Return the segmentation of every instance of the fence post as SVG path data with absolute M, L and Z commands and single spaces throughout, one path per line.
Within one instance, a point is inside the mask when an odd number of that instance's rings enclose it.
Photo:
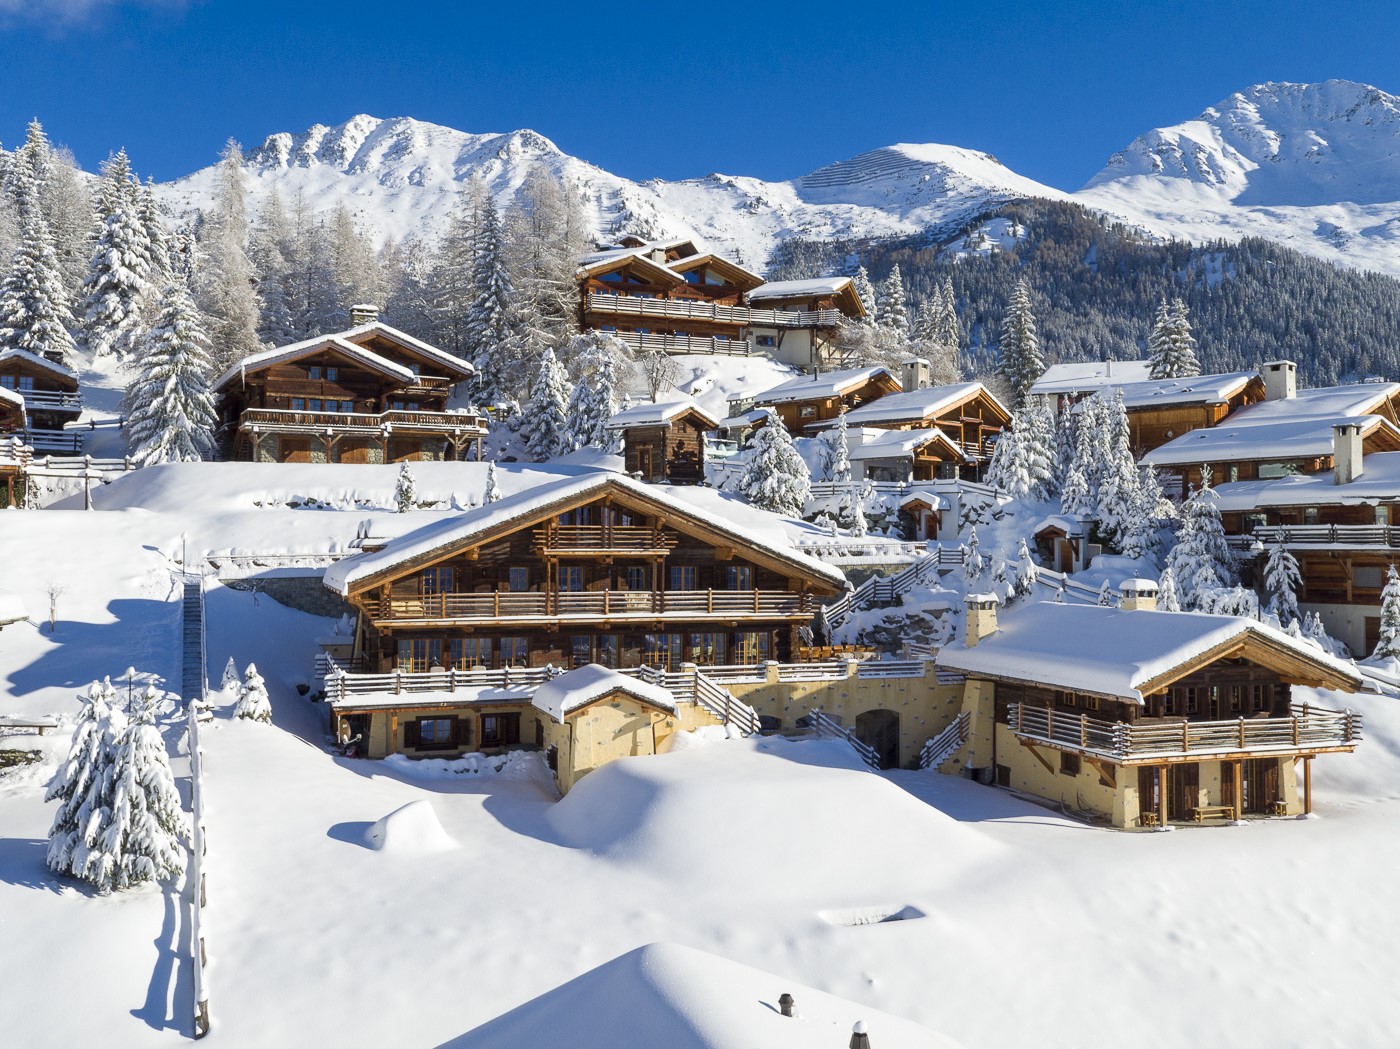
M 204 971 L 208 959 L 202 927 L 202 909 L 207 903 L 206 881 L 203 866 L 205 851 L 202 786 L 202 757 L 198 734 L 199 698 L 190 698 L 188 710 L 188 740 L 191 774 L 192 839 L 191 845 L 192 863 L 191 878 L 195 892 L 192 904 L 191 936 L 193 952 L 193 975 L 194 991 L 193 1014 L 194 1037 L 200 1039 L 207 1035 L 210 1027 L 208 997 Z

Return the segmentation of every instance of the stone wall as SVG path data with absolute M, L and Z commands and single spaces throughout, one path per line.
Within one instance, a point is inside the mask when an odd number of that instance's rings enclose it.
M 338 595 L 323 585 L 323 570 L 317 570 L 314 574 L 265 578 L 250 578 L 221 581 L 230 589 L 261 594 L 285 606 L 314 615 L 337 619 L 347 614 L 354 615 L 355 609 Z

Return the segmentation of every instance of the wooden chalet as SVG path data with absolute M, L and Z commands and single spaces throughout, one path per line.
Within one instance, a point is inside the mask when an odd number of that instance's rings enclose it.
M 1121 386 L 1134 454 L 1138 458 L 1187 432 L 1216 426 L 1237 410 L 1265 399 L 1265 385 L 1257 372 L 1248 371 L 1227 374 L 1155 380 Z
M 874 366 L 799 376 L 747 399 L 755 406 L 771 408 L 794 436 L 805 436 L 834 422 L 841 413 L 853 411 L 861 406 L 902 390 L 902 383 L 888 368 Z
M 475 373 L 470 364 L 371 318 L 351 329 L 253 355 L 228 369 L 213 385 L 221 423 L 219 435 L 228 455 L 235 459 L 259 462 L 379 463 L 413 460 L 461 460 L 479 457 L 481 440 L 487 432 L 485 418 L 474 412 L 448 409 L 447 402 L 455 386 Z
M 842 352 L 837 343 L 837 333 L 844 322 L 865 317 L 866 311 L 849 276 L 800 280 L 767 282 L 747 294 L 751 315 L 750 337 L 757 352 L 808 371 L 842 366 Z
M 852 410 L 847 415 L 847 426 L 894 430 L 938 430 L 954 442 L 964 456 L 958 470 L 963 478 L 977 480 L 990 461 L 996 437 L 1010 421 L 1011 412 L 979 382 L 967 382 L 889 394 Z
M 80 431 L 66 429 L 69 423 L 76 422 L 83 408 L 77 373 L 63 364 L 21 349 L 11 348 L 0 353 L 0 389 L 20 396 L 23 400 L 25 441 L 39 454 L 81 455 L 83 438 Z
M 848 430 L 849 459 L 858 479 L 879 482 L 922 482 L 956 477 L 959 468 L 967 459 L 958 443 L 937 428 L 914 430 L 879 430 L 858 428 Z
M 1295 685 L 1356 692 L 1362 681 L 1355 669 L 1257 621 L 1238 617 L 1155 611 L 1155 585 L 1139 580 L 1125 584 L 1123 608 L 1043 603 L 1019 609 L 999 628 L 994 595 L 969 597 L 965 644 L 946 646 L 937 657 L 941 672 L 966 674 L 963 710 L 971 722 L 964 762 L 986 779 L 1127 828 L 1188 820 L 1297 815 L 1311 811 L 1311 761 L 1319 754 L 1352 751 L 1360 740 L 1360 714 L 1298 704 L 1291 693 Z
M 609 420 L 608 427 L 622 436 L 625 468 L 628 475 L 645 482 L 691 485 L 705 483 L 705 434 L 716 429 L 719 423 L 688 398 L 681 400 L 641 404 L 624 409 Z
M 820 602 L 845 588 L 843 574 L 782 544 L 771 544 L 690 502 L 622 475 L 597 473 L 527 491 L 430 526 L 330 567 L 325 582 L 360 612 L 352 662 L 370 672 L 425 672 L 433 668 L 580 666 L 593 662 L 610 667 L 677 667 L 681 664 L 751 664 L 794 657 L 800 629 L 809 624 Z

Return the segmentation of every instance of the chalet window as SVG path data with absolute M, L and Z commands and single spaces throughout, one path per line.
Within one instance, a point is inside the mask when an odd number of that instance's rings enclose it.
M 560 592 L 581 592 L 584 588 L 584 569 L 580 566 L 559 566 L 558 571 L 558 588 Z
M 682 635 L 674 633 L 666 634 L 648 634 L 644 636 L 643 661 L 646 665 L 670 670 L 678 668 L 683 660 Z
M 598 279 L 611 283 L 622 283 L 623 279 L 622 273 L 616 271 L 602 274 Z
M 308 378 L 312 380 L 320 380 L 322 376 L 322 368 L 319 366 L 310 366 L 308 369 Z
M 1260 684 L 1254 684 L 1250 686 L 1251 688 L 1251 706 L 1254 711 L 1260 711 L 1265 709 L 1266 705 L 1266 692 L 1267 686 Z
M 429 639 L 403 639 L 398 642 L 398 655 L 396 669 L 406 672 L 424 672 L 431 668 L 436 652 L 437 642 Z
M 482 746 L 515 744 L 519 743 L 520 716 L 517 712 L 507 714 L 484 714 L 481 718 L 481 742 Z
M 730 590 L 741 590 L 745 591 L 753 589 L 752 570 L 751 566 L 726 565 L 722 569 L 723 588 Z
M 425 595 L 433 595 L 453 592 L 454 587 L 453 578 L 453 568 L 449 566 L 435 566 L 424 569 L 421 576 L 421 592 Z
M 674 591 L 696 590 L 697 586 L 697 566 L 690 566 L 671 566 L 669 576 L 669 588 Z
M 768 335 L 760 335 L 756 337 L 756 344 L 761 347 L 772 348 L 776 346 L 776 337 Z
M 816 406 L 804 405 L 799 407 L 799 418 L 814 418 L 817 413 Z
M 592 638 L 588 635 L 573 635 L 571 639 L 571 668 L 583 667 L 593 661 L 592 652 Z
M 605 667 L 614 668 L 619 667 L 620 638 L 616 635 L 599 635 L 596 640 L 595 656 L 593 661 Z
M 1317 507 L 1304 507 L 1304 525 L 1316 525 L 1319 521 L 1319 511 Z
M 22 391 L 33 391 L 35 388 L 34 383 L 36 382 L 32 376 L 20 376 L 18 380 L 18 389 Z
M 1243 696 L 1242 698 L 1243 687 L 1239 685 L 1229 686 L 1229 708 L 1231 712 L 1237 713 L 1242 711 L 1243 707 Z
M 454 746 L 454 730 L 456 719 L 451 717 L 442 717 L 438 718 L 423 718 L 416 721 L 416 740 L 413 739 L 412 729 L 406 726 L 406 743 L 421 749 L 448 748 Z
M 1081 767 L 1081 760 L 1079 755 L 1066 752 L 1062 752 L 1060 756 L 1060 773 L 1071 776 L 1079 776 Z
M 344 413 L 352 413 L 354 410 L 354 402 L 343 400 L 339 402 L 340 411 Z
M 1170 716 L 1175 714 L 1177 710 L 1177 697 L 1174 689 L 1164 694 L 1161 698 L 1162 715 L 1166 716 Z
M 700 271 L 696 270 L 692 270 L 684 274 L 685 279 L 688 284 L 700 284 Z
M 305 410 L 305 400 L 302 398 L 291 398 L 291 410 L 296 411 L 301 411 Z
M 333 382 L 338 380 L 338 367 L 325 367 L 325 379 Z
M 508 591 L 513 592 L 524 592 L 529 590 L 529 568 L 524 566 L 513 566 L 508 569 Z
M 414 411 L 419 410 L 420 406 L 418 402 L 399 399 L 391 400 L 390 407 L 394 410 L 407 410 Z
M 307 408 L 311 411 L 320 411 L 322 408 L 322 401 L 319 399 L 313 398 L 307 400 Z
M 528 666 L 528 643 L 526 637 L 501 637 L 499 641 L 500 666 Z
M 651 586 L 651 571 L 650 566 L 627 566 L 626 571 L 626 586 L 629 591 L 642 591 L 649 590 Z
M 1379 589 L 1382 585 L 1382 576 L 1380 566 L 1355 566 L 1353 584 L 1355 589 Z
M 1374 508 L 1374 523 L 1378 525 L 1387 525 L 1389 522 L 1389 511 L 1387 506 L 1377 504 Z
M 1098 711 L 1100 708 L 1100 702 L 1098 697 L 1094 696 L 1084 696 L 1084 705 L 1087 710 Z
M 695 663 L 710 665 L 723 665 L 726 661 L 727 634 L 719 633 L 699 633 L 690 635 L 691 658 Z
M 12 390 L 16 388 L 16 378 L 12 375 L 0 376 L 0 386 Z
M 1196 688 L 1188 688 L 1184 689 L 1173 689 L 1172 692 L 1177 694 L 1178 702 L 1184 692 L 1184 709 L 1186 714 L 1190 715 L 1198 713 L 1199 703 L 1198 696 L 1198 692 Z
M 448 652 L 451 667 L 462 671 L 478 667 L 489 667 L 491 662 L 491 640 L 487 638 L 453 638 L 448 641 Z
M 734 633 L 733 644 L 733 662 L 743 664 L 754 664 L 763 662 L 770 658 L 770 634 L 766 631 Z

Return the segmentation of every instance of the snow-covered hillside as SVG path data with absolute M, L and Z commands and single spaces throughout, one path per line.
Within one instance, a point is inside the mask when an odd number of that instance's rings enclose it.
M 1335 79 L 1321 84 L 1264 83 L 1233 94 L 1194 119 L 1146 133 L 1109 159 L 1108 163 L 1074 198 L 1084 205 L 1126 215 L 1161 233 L 1197 242 L 1218 237 L 1260 236 L 1338 263 L 1400 275 L 1400 98 L 1363 84 Z

